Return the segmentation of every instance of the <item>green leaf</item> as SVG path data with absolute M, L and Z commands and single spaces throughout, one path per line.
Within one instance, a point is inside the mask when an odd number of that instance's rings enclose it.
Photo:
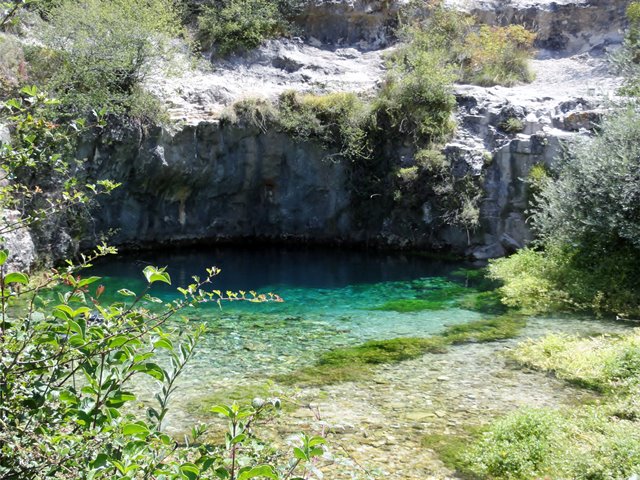
M 245 434 L 240 434 L 236 436 L 230 441 L 231 446 L 236 444 L 241 443 L 247 438 L 247 435 Z
M 316 436 L 309 440 L 308 445 L 309 447 L 313 447 L 317 445 L 327 444 L 326 443 L 326 439 L 322 437 Z
M 172 342 L 168 339 L 163 338 L 163 339 L 158 340 L 154 343 L 154 347 L 157 348 L 162 348 L 168 350 L 173 350 L 173 346 Z
M 129 344 L 133 346 L 139 345 L 141 343 L 131 335 L 119 335 L 114 337 L 109 341 L 108 348 L 113 349 L 120 347 L 125 344 Z
M 118 392 L 111 397 L 107 399 L 106 404 L 110 407 L 119 407 L 128 401 L 136 400 L 136 396 L 134 394 L 126 392 Z
M 5 264 L 6 260 L 7 260 L 9 253 L 7 250 L 0 250 L 0 266 Z
M 91 311 L 90 308 L 86 307 L 80 307 L 72 312 L 74 313 L 72 314 L 73 318 L 76 318 L 90 312 Z
M 21 89 L 20 92 L 21 93 L 31 97 L 35 97 L 37 95 L 38 91 L 37 87 L 33 85 L 31 86 L 26 86 Z
M 225 468 L 221 467 L 217 468 L 214 473 L 219 480 L 226 480 L 230 478 L 230 474 L 229 473 Z
M 149 436 L 150 432 L 146 425 L 139 423 L 131 423 L 123 425 L 123 435 L 145 436 Z
M 100 280 L 101 277 L 93 276 L 88 278 L 80 280 L 77 285 L 77 288 L 82 288 L 91 284 L 99 280 Z
M 160 366 L 154 363 L 150 362 L 139 364 L 133 366 L 131 370 L 139 371 L 148 375 L 149 375 L 157 380 L 162 381 L 165 379 L 164 371 Z
M 165 268 L 159 268 L 152 266 L 147 266 L 143 271 L 144 276 L 151 285 L 157 281 L 166 283 L 170 285 L 171 283 L 169 273 L 165 272 Z
M 309 459 L 305 452 L 301 449 L 297 447 L 295 447 L 294 450 L 294 455 L 297 459 L 305 461 L 309 461 Z
M 228 417 L 232 416 L 232 412 L 230 408 L 228 406 L 224 405 L 217 405 L 213 407 L 209 410 L 213 413 L 217 413 L 225 416 Z
M 21 109 L 22 106 L 18 99 L 10 99 L 5 102 L 5 105 L 16 109 L 18 110 Z
M 61 304 L 53 308 L 52 313 L 55 317 L 61 320 L 66 321 L 70 320 L 73 316 L 73 311 L 68 305 Z
M 158 303 L 159 304 L 164 302 L 160 299 L 161 298 L 150 296 L 152 295 L 146 294 L 144 297 L 144 299 L 150 302 L 154 303 Z
M 200 469 L 196 465 L 191 463 L 187 463 L 180 466 L 180 470 L 181 474 L 189 480 L 196 480 L 200 474 Z
M 60 401 L 65 403 L 72 404 L 74 405 L 78 403 L 79 399 L 76 395 L 68 391 L 62 391 L 59 397 Z
M 277 480 L 278 476 L 273 467 L 269 465 L 261 465 L 241 472 L 238 477 L 238 480 L 245 480 L 258 477 L 262 477 Z
M 124 288 L 117 291 L 117 293 L 121 295 L 131 297 L 135 297 L 136 295 L 136 293 L 128 289 Z
M 105 453 L 101 453 L 96 456 L 96 457 L 94 461 L 90 463 L 90 467 L 93 469 L 101 469 L 106 467 L 107 465 L 108 457 Z
M 16 272 L 17 273 L 9 273 L 9 274 L 5 276 L 4 281 L 5 284 L 15 283 L 19 283 L 24 285 L 28 285 L 29 281 L 29 277 L 25 274 Z

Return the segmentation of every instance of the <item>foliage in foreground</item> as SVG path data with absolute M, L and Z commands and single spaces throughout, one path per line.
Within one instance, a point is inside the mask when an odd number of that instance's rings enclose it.
M 281 463 L 270 449 L 257 449 L 253 426 L 263 412 L 279 406 L 279 401 L 256 400 L 251 407 L 216 406 L 211 410 L 229 419 L 229 429 L 224 446 L 202 442 L 208 427 L 196 426 L 182 446 L 165 433 L 163 427 L 178 377 L 193 354 L 201 328 L 185 335 L 176 323 L 168 324 L 172 317 L 182 316 L 184 309 L 205 302 L 218 302 L 225 299 L 219 292 L 206 293 L 203 289 L 218 271 L 209 268 L 207 279 L 198 279 L 181 291 L 184 298 L 159 307 L 162 301 L 150 295 L 150 286 L 156 282 L 171 283 L 164 269 L 148 267 L 143 270 L 149 286 L 138 294 L 125 289 L 119 291 L 123 301 L 104 305 L 99 300 L 105 288 L 98 285 L 99 277 L 80 277 L 78 267 L 88 266 L 92 258 L 84 258 L 82 264 L 43 278 L 42 282 L 32 281 L 22 272 L 0 273 L 2 287 L 0 348 L 2 363 L 0 398 L 0 475 L 6 479 L 53 478 L 144 478 L 189 479 L 194 478 L 245 479 L 257 477 L 279 479 L 305 478 L 314 468 L 310 460 L 324 453 L 322 438 L 301 436 L 301 445 L 295 447 L 292 463 Z M 130 387 L 147 375 L 159 384 L 155 404 L 147 404 L 146 416 L 132 415 L 130 407 L 137 399 Z M 264 297 L 234 297 L 251 301 L 265 301 Z M 0 252 L 0 267 L 7 258 L 7 252 Z M 101 248 L 98 255 L 110 252 Z

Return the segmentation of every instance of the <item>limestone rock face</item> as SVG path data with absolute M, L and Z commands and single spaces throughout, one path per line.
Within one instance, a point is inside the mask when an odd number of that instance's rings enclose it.
M 99 140 L 83 146 L 78 156 L 86 159 L 87 175 L 122 182 L 122 187 L 100 201 L 92 231 L 115 231 L 110 243 L 135 246 L 148 244 L 233 239 L 276 239 L 324 242 L 357 242 L 405 248 L 439 248 L 465 253 L 478 259 L 502 256 L 526 245 L 533 238 L 527 219 L 531 196 L 527 178 L 533 165 L 553 166 L 562 154 L 563 144 L 594 129 L 605 111 L 607 96 L 614 95 L 621 80 L 611 73 L 606 56 L 621 42 L 627 0 L 446 0 L 451 5 L 474 13 L 480 20 L 492 24 L 522 23 L 538 32 L 539 56 L 531 63 L 537 79 L 531 84 L 506 87 L 455 86 L 458 105 L 456 135 L 444 149 L 458 175 L 473 175 L 483 179 L 479 227 L 473 231 L 439 226 L 438 211 L 430 199 L 407 211 L 391 210 L 375 194 L 356 210 L 349 165 L 332 161 L 331 153 L 312 142 L 301 143 L 275 130 L 221 122 L 222 112 L 235 101 L 255 96 L 273 100 L 286 90 L 320 93 L 348 90 L 370 96 L 385 78 L 385 54 L 394 48 L 393 27 L 404 0 L 319 0 L 310 2 L 298 19 L 302 38 L 271 40 L 252 52 L 196 67 L 185 63 L 183 73 L 174 77 L 149 77 L 147 87 L 165 101 L 174 123 L 170 130 L 154 128 L 144 134 L 134 129 L 114 128 Z M 392 168 L 412 166 L 412 155 L 403 139 L 388 139 L 383 156 Z M 362 214 L 375 220 L 362 222 Z
M 612 42 L 620 41 L 627 1 L 581 0 L 544 1 L 450 0 L 452 5 L 472 12 L 482 20 L 494 24 L 521 22 L 537 30 L 540 55 L 531 65 L 537 76 L 533 84 L 492 88 L 458 85 L 457 133 L 445 150 L 458 173 L 483 177 L 483 196 L 480 207 L 480 227 L 471 233 L 455 227 L 435 229 L 437 212 L 429 200 L 416 211 L 386 212 L 373 196 L 367 204 L 372 217 L 380 219 L 364 227 L 357 221 L 349 186 L 349 165 L 331 162 L 329 153 L 313 142 L 299 143 L 281 133 L 219 123 L 220 111 L 235 100 L 258 95 L 273 99 L 286 89 L 321 92 L 339 90 L 371 92 L 384 76 L 384 51 L 393 39 L 389 30 L 403 1 L 360 0 L 312 1 L 298 19 L 306 40 L 274 40 L 251 53 L 215 64 L 215 72 L 186 73 L 181 79 L 161 79 L 154 88 L 175 107 L 170 111 L 183 122 L 171 132 L 157 129 L 143 137 L 130 130 L 104 140 L 88 153 L 91 175 L 123 182 L 122 187 L 100 203 L 97 229 L 116 229 L 114 243 L 136 245 L 147 243 L 231 239 L 290 239 L 335 242 L 362 242 L 408 248 L 445 248 L 482 259 L 504 255 L 526 245 L 532 238 L 526 215 L 531 199 L 527 177 L 533 164 L 552 166 L 562 152 L 562 144 L 594 128 L 603 113 L 602 96 L 613 93 L 621 81 L 609 72 L 606 56 Z M 403 167 L 411 165 L 411 154 L 396 145 L 388 149 L 391 162 Z M 521 131 L 507 131 L 509 122 L 522 126 Z
M 97 230 L 116 228 L 112 242 L 131 245 L 228 238 L 267 239 L 311 239 L 319 241 L 332 241 L 346 236 L 349 226 L 349 195 L 344 187 L 346 171 L 344 165 L 330 161 L 327 152 L 312 144 L 298 144 L 286 135 L 275 132 L 264 133 L 257 129 L 225 126 L 216 121 L 187 127 L 172 135 L 160 129 L 153 131 L 143 139 L 131 131 L 124 132 L 123 140 L 114 142 L 107 138 L 91 152 L 92 176 L 122 180 L 123 186 L 101 201 L 101 208 L 96 212 Z
M 24 227 L 14 227 L 6 228 L 5 226 L 18 224 L 20 216 L 19 212 L 12 210 L 5 210 L 0 213 L 0 228 L 4 231 L 1 242 L 2 248 L 8 250 L 9 256 L 5 264 L 6 271 L 29 271 L 34 265 L 37 260 L 38 256 L 34 242 L 30 230 Z
M 537 47 L 554 54 L 562 53 L 567 54 L 585 53 L 595 47 L 621 42 L 625 25 L 625 11 L 630 2 L 629 0 L 446 0 L 449 5 L 472 12 L 481 22 L 503 25 L 514 23 L 522 24 L 537 33 Z
M 388 46 L 394 39 L 393 28 L 396 24 L 398 11 L 406 1 L 390 0 L 349 0 L 343 1 L 327 0 L 316 0 L 308 3 L 296 22 L 303 28 L 304 35 L 324 44 L 339 45 L 351 45 L 358 44 L 362 47 L 372 49 Z

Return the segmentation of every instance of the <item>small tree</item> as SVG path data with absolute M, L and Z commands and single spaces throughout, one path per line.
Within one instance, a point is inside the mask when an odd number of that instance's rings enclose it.
M 290 3 L 285 1 L 259 0 L 214 0 L 211 4 L 206 4 L 198 18 L 198 25 L 201 42 L 208 48 L 213 47 L 218 55 L 224 56 L 237 51 L 256 48 L 265 40 L 283 35 L 288 31 L 289 26 L 284 14 Z
M 48 12 L 49 23 L 44 28 L 41 37 L 47 46 L 61 52 L 60 66 L 52 74 L 48 87 L 66 103 L 72 106 L 80 114 L 103 108 L 116 113 L 128 109 L 136 95 L 141 95 L 140 85 L 152 69 L 158 67 L 170 54 L 172 48 L 169 38 L 180 34 L 182 29 L 178 0 L 64 0 Z

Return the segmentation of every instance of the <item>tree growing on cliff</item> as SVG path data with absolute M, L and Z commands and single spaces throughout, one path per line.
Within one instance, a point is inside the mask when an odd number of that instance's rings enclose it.
M 104 109 L 114 113 L 126 112 L 146 101 L 142 83 L 154 69 L 162 69 L 163 63 L 170 57 L 174 48 L 170 40 L 182 33 L 180 5 L 177 0 L 62 0 L 47 11 L 48 22 L 41 33 L 41 39 L 50 50 L 34 49 L 32 57 L 44 56 L 51 59 L 42 68 L 50 70 L 46 83 L 47 89 L 53 93 L 77 114 L 83 115 L 94 110 Z

